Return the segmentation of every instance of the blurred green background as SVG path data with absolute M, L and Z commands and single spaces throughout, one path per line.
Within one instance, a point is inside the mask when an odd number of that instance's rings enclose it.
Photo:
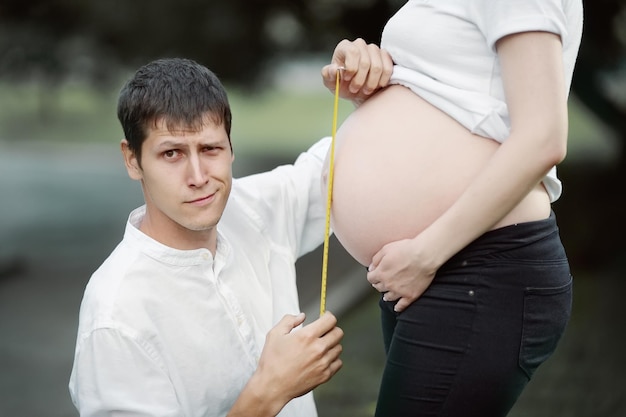
M 235 175 L 243 175 L 288 162 L 315 140 L 330 133 L 333 97 L 321 84 L 319 73 L 339 39 L 361 37 L 376 43 L 385 20 L 404 3 L 399 0 L 232 0 L 228 2 L 145 0 L 56 0 L 0 1 L 0 416 L 76 416 L 67 392 L 79 303 L 88 277 L 120 239 L 128 211 L 141 202 L 140 190 L 125 175 L 117 147 L 122 134 L 115 116 L 116 93 L 132 69 L 162 55 L 194 58 L 215 71 L 226 84 L 233 111 L 233 142 L 236 154 Z M 566 190 L 555 208 L 576 281 L 573 319 L 556 353 L 539 371 L 510 416 L 620 417 L 626 415 L 625 308 L 622 300 L 626 284 L 624 200 L 626 159 L 622 148 L 626 138 L 626 5 L 620 0 L 583 1 L 586 10 L 585 33 L 570 100 L 570 132 L 568 157 L 559 169 Z M 344 369 L 332 380 L 315 391 L 321 417 L 373 416 L 379 379 L 384 361 L 375 293 L 366 284 L 364 274 L 334 240 L 330 260 L 330 309 L 338 312 L 344 331 Z M 316 307 L 320 258 L 319 249 L 298 262 L 299 280 L 303 280 L 303 305 Z M 351 103 L 340 103 L 340 121 L 351 112 Z

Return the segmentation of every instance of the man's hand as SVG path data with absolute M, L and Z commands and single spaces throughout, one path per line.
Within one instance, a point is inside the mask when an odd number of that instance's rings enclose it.
M 373 44 L 367 44 L 363 39 L 359 38 L 353 41 L 342 40 L 335 48 L 330 64 L 323 67 L 321 72 L 324 84 L 333 94 L 335 91 L 337 71 L 341 70 L 340 91 L 340 97 L 353 101 L 357 105 L 364 101 L 381 88 L 387 86 L 393 70 L 393 62 L 388 52 Z
M 336 317 L 327 311 L 321 318 L 304 327 L 298 328 L 305 320 L 304 312 L 296 316 L 286 314 L 268 334 L 257 369 L 228 416 L 244 416 L 250 410 L 256 416 L 274 416 L 292 399 L 305 394 L 331 378 L 343 365 L 339 357 L 342 350 L 340 343 L 344 332 L 338 327 Z
M 340 343 L 344 333 L 340 328 L 336 327 L 337 321 L 333 313 L 327 313 L 312 323 L 300 329 L 296 329 L 304 320 L 304 313 L 297 316 L 287 315 L 268 333 L 265 346 L 259 362 L 258 372 L 264 374 L 272 382 L 276 390 L 280 389 L 289 400 L 302 395 L 330 379 L 342 367 L 342 362 L 339 356 L 342 350 Z

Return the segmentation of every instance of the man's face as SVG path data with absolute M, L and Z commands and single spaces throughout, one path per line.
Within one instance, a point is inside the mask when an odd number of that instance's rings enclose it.
M 140 228 L 145 233 L 161 243 L 177 249 L 196 249 L 204 246 L 215 252 L 216 238 L 216 226 L 224 210 L 232 185 L 232 164 L 234 156 L 230 147 L 229 139 L 223 126 L 205 123 L 200 131 L 180 131 L 170 132 L 162 121 L 152 128 L 142 146 L 141 165 L 129 148 L 126 141 L 122 141 L 122 147 L 128 172 L 131 178 L 141 181 L 147 208 L 146 215 Z

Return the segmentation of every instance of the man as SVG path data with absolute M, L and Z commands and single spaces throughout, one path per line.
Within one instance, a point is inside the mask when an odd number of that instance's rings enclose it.
M 82 301 L 74 365 L 70 381 L 71 397 L 82 416 L 127 415 L 140 416 L 275 416 L 316 416 L 311 390 L 339 371 L 342 332 L 329 312 L 306 327 L 298 328 L 305 320 L 298 307 L 294 263 L 297 257 L 317 247 L 323 239 L 324 212 L 320 186 L 320 171 L 329 141 L 324 139 L 298 158 L 295 165 L 280 167 L 270 172 L 232 181 L 231 165 L 234 158 L 230 141 L 231 114 L 226 94 L 216 75 L 189 59 L 158 60 L 140 68 L 119 94 L 118 115 L 126 137 L 121 146 L 129 177 L 141 182 L 146 205 L 130 213 L 123 240 L 91 278 Z

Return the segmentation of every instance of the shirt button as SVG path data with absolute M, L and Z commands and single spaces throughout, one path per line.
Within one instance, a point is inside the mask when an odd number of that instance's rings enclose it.
M 208 260 L 209 256 L 208 253 L 204 253 L 202 256 L 202 257 L 204 260 Z

